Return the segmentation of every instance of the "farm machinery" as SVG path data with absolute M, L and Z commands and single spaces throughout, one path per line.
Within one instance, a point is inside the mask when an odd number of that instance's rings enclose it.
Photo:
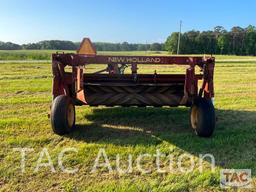
M 97 55 L 95 48 L 89 39 L 85 37 L 76 53 L 56 53 L 52 55 L 53 88 L 52 89 L 53 99 L 50 116 L 52 128 L 55 133 L 61 135 L 69 133 L 75 126 L 75 106 L 79 105 L 98 106 L 102 105 L 107 106 L 130 106 L 147 107 L 151 106 L 156 107 L 169 106 L 173 107 L 182 106 L 190 107 L 190 123 L 192 128 L 198 136 L 205 137 L 211 136 L 215 127 L 215 113 L 213 104 L 214 90 L 213 78 L 215 61 L 214 57 L 171 56 L 129 56 Z M 138 73 L 138 68 L 139 64 L 145 67 L 152 66 L 186 66 L 186 72 L 183 74 L 158 74 L 156 71 L 151 74 L 142 74 Z M 92 73 L 86 73 L 86 67 L 92 64 L 107 66 L 102 70 Z M 195 71 L 196 66 L 202 72 L 198 74 Z M 131 68 L 129 73 L 124 72 L 125 68 Z M 199 87 L 199 79 L 201 83 Z

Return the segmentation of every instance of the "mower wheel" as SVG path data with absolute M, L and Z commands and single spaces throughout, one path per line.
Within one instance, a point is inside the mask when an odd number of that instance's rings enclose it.
M 55 133 L 59 135 L 63 135 L 72 131 L 72 130 L 75 126 L 75 107 L 70 97 L 63 95 L 59 95 L 61 96 L 57 96 L 53 101 L 51 109 L 51 122 L 52 128 L 54 132 Z
M 197 98 L 192 105 L 190 112 L 190 120 L 191 126 L 194 130 L 197 135 L 201 137 L 209 137 L 213 134 L 215 127 L 215 112 L 214 107 L 211 101 L 204 98 Z

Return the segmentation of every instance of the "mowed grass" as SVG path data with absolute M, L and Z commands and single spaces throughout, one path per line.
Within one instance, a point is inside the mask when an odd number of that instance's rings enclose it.
M 47 114 L 51 103 L 51 63 L 0 63 L 0 70 L 0 191 L 7 191 L 153 191 L 220 191 L 219 182 L 219 171 L 223 168 L 231 168 L 252 169 L 253 184 L 256 182 L 256 62 L 246 60 L 255 58 L 242 57 L 218 56 L 215 69 L 215 105 L 217 117 L 216 130 L 212 138 L 198 138 L 189 127 L 189 109 L 184 107 L 172 108 L 156 108 L 88 107 L 84 106 L 76 107 L 77 129 L 69 135 L 61 136 L 53 134 Z M 155 158 L 145 158 L 141 165 L 146 169 L 151 169 L 150 173 L 143 174 L 136 169 L 136 157 L 143 153 L 155 154 L 157 149 L 166 155 L 161 159 L 163 168 L 168 167 L 168 155 L 172 153 L 174 162 L 174 171 L 165 173 L 156 173 Z M 104 148 L 114 171 L 109 173 L 107 169 L 101 168 L 95 173 L 91 173 L 96 158 L 100 148 Z M 195 168 L 192 172 L 184 173 L 176 169 L 178 157 L 184 153 L 192 155 L 195 160 Z M 47 148 L 56 172 L 52 173 L 49 167 L 40 168 L 38 172 L 34 172 L 39 155 L 43 148 Z M 77 173 L 71 174 L 62 172 L 58 165 L 58 154 L 67 147 L 75 147 L 79 153 L 67 153 L 64 158 L 64 166 L 78 169 Z M 134 169 L 132 173 L 120 174 L 116 170 L 116 154 L 120 155 L 121 168 L 126 168 L 129 154 L 133 156 L 132 162 Z M 28 152 L 26 156 L 26 173 L 20 173 L 20 153 L 12 150 L 20 147 L 33 148 L 34 152 Z M 211 171 L 208 158 L 203 161 L 203 172 L 199 173 L 199 155 L 208 153 L 214 155 L 216 162 L 216 168 L 214 172 Z M 154 73 L 154 68 L 140 68 L 141 72 Z M 184 68 L 171 68 L 172 72 L 184 71 Z M 190 164 L 189 159 L 183 159 L 184 168 Z M 218 61 L 218 59 L 236 59 L 234 62 Z M 161 72 L 166 73 L 166 68 L 156 69 Z M 45 155 L 44 161 L 48 162 Z

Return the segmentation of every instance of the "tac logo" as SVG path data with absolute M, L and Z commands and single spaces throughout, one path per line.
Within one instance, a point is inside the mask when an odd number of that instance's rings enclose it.
M 232 187 L 237 188 L 252 188 L 251 179 L 251 169 L 222 169 L 220 172 L 220 187 L 224 188 L 228 188 Z

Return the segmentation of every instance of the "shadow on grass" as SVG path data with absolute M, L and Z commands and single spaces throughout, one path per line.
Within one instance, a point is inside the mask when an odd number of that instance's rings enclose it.
M 82 125 L 77 125 L 77 130 L 67 136 L 76 140 L 81 140 L 90 143 L 110 144 L 126 146 L 135 145 L 141 145 L 147 147 L 152 145 L 157 146 L 164 142 L 172 144 L 189 153 L 196 155 L 209 153 L 214 155 L 217 165 L 227 168 L 250 168 L 256 170 L 256 112 L 228 110 L 220 110 L 216 109 L 216 113 L 218 120 L 216 124 L 216 129 L 214 135 L 210 138 L 201 138 L 195 135 L 189 124 L 189 109 L 184 107 L 176 108 L 138 108 L 132 107 L 128 108 L 120 107 L 115 107 L 111 108 L 93 108 L 93 113 L 84 117 L 93 123 Z

